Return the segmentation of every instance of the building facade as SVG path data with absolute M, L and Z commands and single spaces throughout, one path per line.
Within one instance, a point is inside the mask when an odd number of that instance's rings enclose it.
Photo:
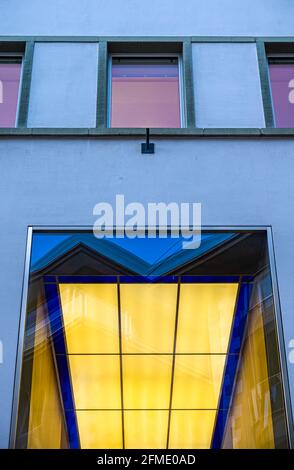
M 0 447 L 152 447 L 250 447 L 291 447 L 293 443 L 294 364 L 293 230 L 294 74 L 294 6 L 291 1 L 255 0 L 238 1 L 197 0 L 149 2 L 110 0 L 101 2 L 57 1 L 46 2 L 9 0 L 0 3 L 0 151 L 1 241 L 0 390 L 1 396 Z M 202 242 L 196 250 L 183 250 L 180 235 L 176 250 L 170 233 L 164 244 L 159 236 L 160 224 L 153 240 L 118 240 L 97 240 L 91 230 L 99 214 L 93 208 L 102 201 L 115 207 L 117 195 L 124 195 L 125 203 L 139 202 L 146 208 L 149 203 L 202 203 Z M 150 128 L 150 141 L 155 144 L 154 153 L 142 153 L 141 144 L 146 140 L 146 128 Z M 98 324 L 81 319 L 102 312 L 108 312 Z M 138 310 L 151 322 L 136 325 Z M 78 315 L 78 329 L 71 328 L 73 316 Z M 159 355 L 159 362 L 148 362 L 147 357 Z M 139 437 L 134 429 L 146 429 Z M 140 369 L 148 371 L 139 379 Z M 158 390 L 149 384 L 156 381 Z

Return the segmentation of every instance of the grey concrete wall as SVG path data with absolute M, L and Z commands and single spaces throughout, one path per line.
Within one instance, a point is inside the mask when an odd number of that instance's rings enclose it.
M 98 43 L 35 43 L 33 66 L 27 127 L 96 127 L 96 120 L 97 81 L 98 67 Z
M 8 445 L 18 325 L 20 314 L 22 284 L 27 225 L 91 225 L 96 218 L 91 213 L 95 204 L 102 201 L 114 202 L 116 193 L 125 194 L 126 202 L 137 201 L 144 203 L 151 201 L 202 202 L 203 225 L 273 225 L 279 286 L 286 344 L 294 337 L 294 297 L 293 290 L 294 270 L 293 219 L 294 199 L 293 173 L 294 169 L 294 143 L 290 140 L 201 139 L 197 140 L 156 140 L 156 152 L 154 156 L 142 156 L 140 152 L 140 140 L 109 140 L 26 138 L 0 140 L 0 166 L 1 170 L 0 187 L 0 303 L 1 307 L 0 324 L 0 336 L 4 346 L 4 362 L 0 367 L 0 396 L 1 408 L 0 431 L 0 448 Z M 292 395 L 294 399 L 294 365 L 289 364 Z
M 263 107 L 257 56 L 256 44 L 224 43 L 197 43 L 192 45 L 196 126 L 205 128 L 212 127 L 221 128 L 240 127 L 265 127 Z
M 294 4 L 292 0 L 186 0 L 180 2 L 176 0 L 151 0 L 147 1 L 139 0 L 51 0 L 46 2 L 38 0 L 1 0 L 0 5 L 0 34 L 81 35 L 137 35 L 141 36 L 150 35 L 257 35 L 273 35 L 288 36 L 293 35 Z

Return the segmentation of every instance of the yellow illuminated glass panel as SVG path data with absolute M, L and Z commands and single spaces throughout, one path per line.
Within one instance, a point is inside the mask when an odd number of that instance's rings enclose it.
M 228 344 L 236 300 L 238 284 L 225 284 L 221 283 L 207 284 L 181 284 L 178 320 L 177 341 L 177 352 L 190 353 L 227 353 Z
M 122 411 L 76 411 L 81 447 L 81 448 L 90 449 L 102 449 L 100 448 L 109 449 L 122 448 Z
M 46 315 L 42 304 L 37 307 L 36 314 L 36 329 L 34 341 L 34 351 L 32 372 L 31 397 L 29 419 L 28 448 L 35 449 L 60 448 L 62 445 L 63 423 L 63 417 L 58 388 L 56 381 L 56 375 L 53 356 L 50 341 L 48 341 L 48 327 L 46 321 Z
M 142 410 L 136 411 L 130 410 L 124 412 L 125 441 L 125 445 L 127 449 L 135 448 L 148 449 L 146 448 L 155 449 L 162 449 L 166 447 L 168 423 L 168 411 L 156 410 Z
M 154 353 L 172 353 L 174 340 L 175 321 L 177 290 L 177 284 L 123 284 L 120 286 L 121 302 L 122 342 L 122 349 L 124 353 L 138 353 L 143 352 Z
M 194 449 L 203 449 L 210 448 L 211 441 L 216 413 L 216 410 L 172 410 L 171 415 L 170 433 L 169 442 L 169 448 L 174 448 L 183 449 L 187 448 Z
M 120 373 L 120 364 L 118 355 L 109 355 L 91 356 L 93 355 L 75 356 L 68 356 L 69 362 L 76 409 L 121 409 Z
M 229 447 L 245 449 L 255 448 L 266 449 L 275 447 L 272 416 L 272 412 L 265 342 L 261 307 L 258 304 L 249 314 L 248 333 L 243 352 L 241 365 L 236 383 L 236 389 L 232 406 L 230 412 L 227 428 L 227 439 L 225 439 L 224 447 L 227 447 L 226 441 L 229 441 Z
M 117 288 L 116 284 L 61 284 L 59 285 L 67 347 L 68 353 L 119 353 L 118 323 L 118 311 Z
M 175 361 L 174 382 L 173 387 L 172 408 L 197 409 L 212 409 L 217 408 L 220 390 L 226 357 L 225 355 L 177 355 Z
M 168 356 L 158 355 L 154 356 L 150 355 L 129 355 L 123 357 L 123 376 L 124 398 L 124 408 L 139 408 L 148 409 L 152 408 L 159 409 L 166 409 L 169 407 L 171 382 L 172 356 Z

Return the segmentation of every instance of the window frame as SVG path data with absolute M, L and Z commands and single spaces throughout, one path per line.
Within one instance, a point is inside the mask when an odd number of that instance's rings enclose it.
M 20 74 L 18 91 L 17 104 L 16 109 L 14 126 L 11 128 L 18 128 L 20 109 L 21 100 L 21 96 L 23 80 L 24 58 L 25 54 L 21 52 L 0 52 L 0 64 L 2 63 L 6 63 L 6 59 L 8 64 L 12 60 L 18 60 L 20 64 Z M 0 129 L 6 129 L 6 127 L 1 127 L 0 125 Z
M 143 59 L 146 58 L 177 58 L 178 63 L 179 83 L 180 117 L 180 125 L 179 129 L 183 129 L 187 126 L 186 107 L 185 98 L 184 83 L 183 60 L 182 53 L 162 53 L 158 52 L 154 53 L 115 53 L 109 52 L 107 59 L 107 118 L 106 125 L 108 129 L 116 129 L 113 127 L 111 127 L 111 118 L 112 96 L 112 59 L 115 58 Z M 136 127 L 125 127 L 125 129 L 136 129 Z M 177 127 L 172 129 L 178 129 Z
M 290 388 L 287 361 L 285 338 L 283 332 L 283 325 L 279 293 L 273 234 L 272 227 L 267 225 L 261 226 L 222 226 L 208 225 L 202 227 L 202 231 L 208 231 L 223 232 L 234 231 L 242 233 L 250 233 L 264 232 L 267 242 L 267 246 L 269 261 L 269 271 L 271 276 L 273 300 L 278 347 L 278 353 L 280 362 L 283 397 L 285 405 L 286 421 L 290 449 L 294 447 L 293 413 L 292 412 Z M 87 232 L 92 231 L 92 227 L 87 225 L 49 226 L 29 225 L 27 229 L 26 246 L 24 258 L 24 265 L 19 322 L 19 329 L 13 391 L 10 427 L 9 448 L 15 448 L 16 440 L 16 430 L 19 404 L 24 341 L 30 274 L 31 255 L 33 234 L 45 232 L 55 233 L 64 232 Z M 139 230 L 147 234 L 147 227 L 138 227 Z M 114 232 L 119 231 L 122 227 L 114 226 Z M 161 233 L 161 228 L 157 225 L 156 230 L 157 234 Z M 167 230 L 171 231 L 173 227 L 169 226 Z M 188 230 L 192 227 L 184 227 Z
M 284 52 L 277 53 L 273 52 L 269 52 L 267 55 L 268 72 L 270 87 L 270 96 L 272 108 L 273 118 L 273 123 L 275 128 L 278 129 L 283 129 L 283 127 L 278 127 L 276 123 L 276 112 L 272 91 L 272 85 L 270 77 L 270 65 L 275 65 L 292 64 L 294 67 L 294 52 L 288 52 L 282 53 Z M 289 128 L 294 128 L 294 126 L 293 126 Z

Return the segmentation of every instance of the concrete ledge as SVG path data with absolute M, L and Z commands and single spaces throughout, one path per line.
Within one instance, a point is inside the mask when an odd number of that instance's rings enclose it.
M 265 128 L 260 130 L 263 135 L 270 136 L 293 136 L 294 134 L 294 129 L 292 128 Z
M 224 36 L 154 36 L 95 36 L 91 35 L 81 36 L 60 35 L 56 36 L 38 35 L 0 35 L 0 41 L 19 42 L 31 41 L 40 42 L 95 42 L 106 41 L 115 42 L 117 41 L 138 42 L 142 41 L 147 42 L 164 42 L 168 41 L 173 42 L 189 40 L 193 42 L 254 42 L 258 39 L 265 42 L 279 42 L 283 43 L 290 42 L 294 42 L 294 36 L 287 37 L 283 36 Z
M 260 136 L 261 134 L 261 129 L 255 128 L 207 128 L 203 129 L 204 136 L 256 136 Z
M 159 137 L 168 137 L 183 138 L 192 137 L 196 138 L 203 137 L 263 137 L 294 137 L 294 128 L 183 128 L 179 129 L 167 128 L 155 128 L 150 130 L 150 136 Z M 0 137 L 31 136 L 45 136 L 60 137 L 64 136 L 77 137 L 89 136 L 94 137 L 145 137 L 145 129 L 141 128 L 0 128 Z

